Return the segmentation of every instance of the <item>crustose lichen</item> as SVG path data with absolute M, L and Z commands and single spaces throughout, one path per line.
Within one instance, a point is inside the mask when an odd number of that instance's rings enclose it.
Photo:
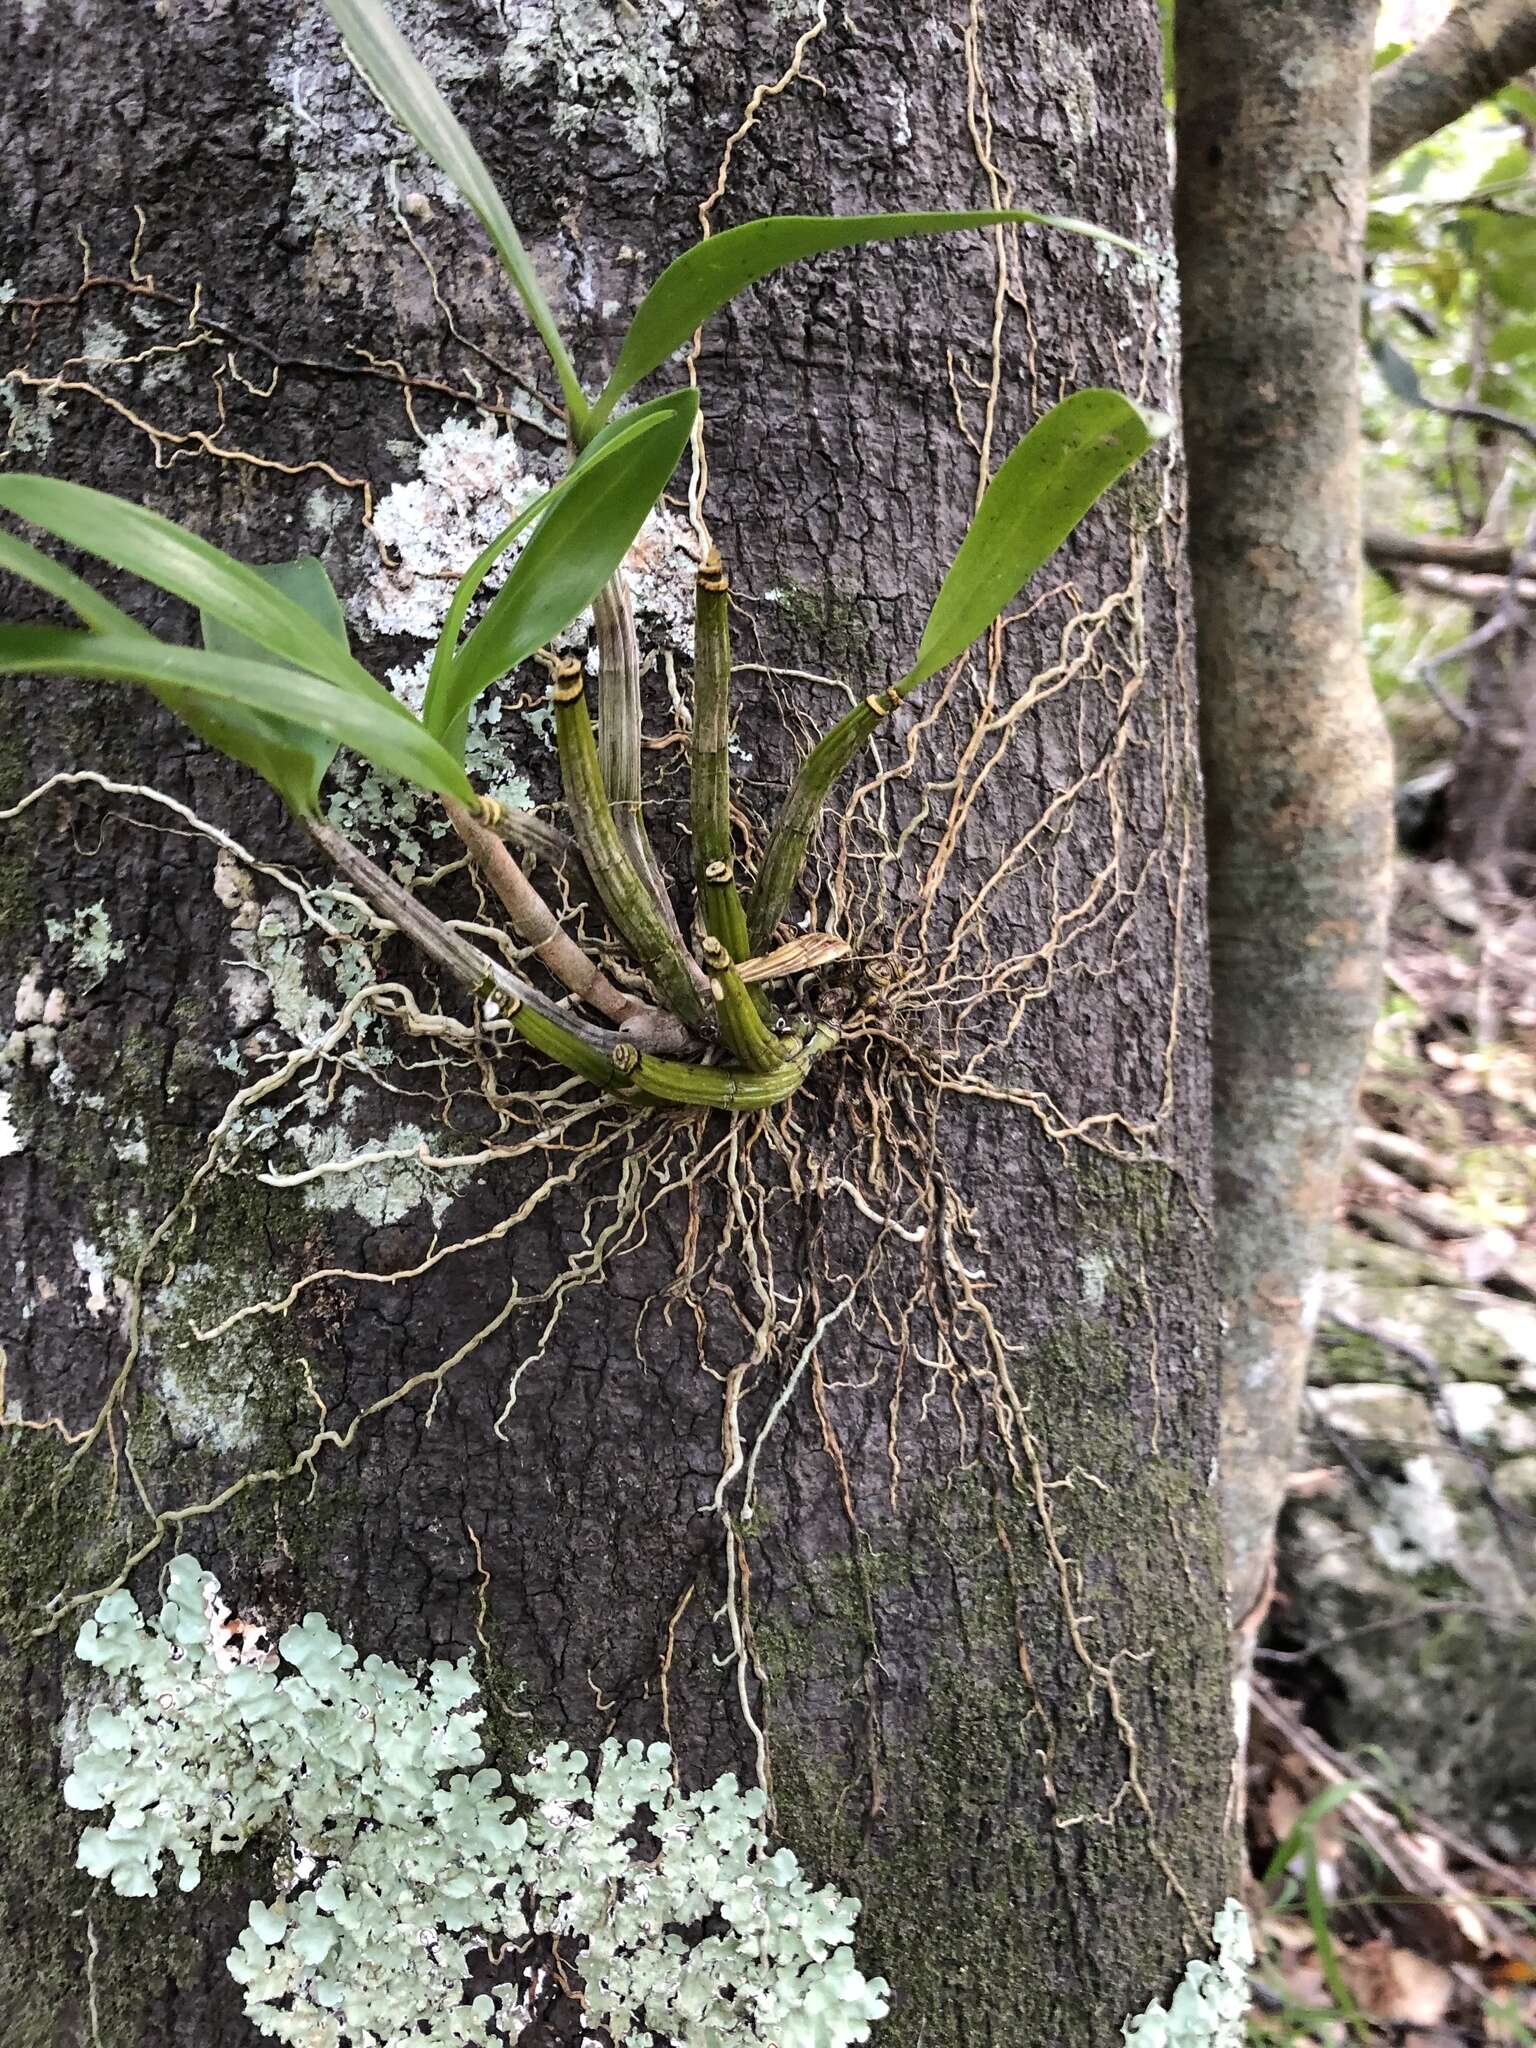
M 859 1902 L 811 1885 L 790 1850 L 769 1848 L 762 1795 L 726 1775 L 705 1791 L 681 1793 L 666 1746 L 605 1741 L 596 1762 L 556 1742 L 507 1782 L 485 1765 L 468 1661 L 434 1663 L 423 1677 L 351 1648 L 314 1612 L 270 1646 L 258 1629 L 231 1619 L 214 1578 L 186 1556 L 173 1560 L 159 1620 L 147 1626 L 127 1591 L 107 1594 L 77 1639 L 77 1653 L 114 1682 L 113 1703 L 97 1705 L 63 1794 L 73 1808 L 110 1815 L 81 1836 L 79 1864 L 125 1897 L 151 1896 L 168 1855 L 185 1891 L 198 1885 L 203 1855 L 234 1851 L 263 1829 L 280 1836 L 276 1897 L 255 1902 L 228 1967 L 245 1989 L 247 2014 L 266 2037 L 300 2048 L 418 2048 L 418 2044 L 492 2044 L 520 2034 L 535 1978 L 551 1967 L 580 1995 L 585 2026 L 637 2048 L 659 2036 L 684 2048 L 838 2048 L 863 2040 L 887 2008 L 887 1985 L 858 1971 L 850 1945 Z M 489 1988 L 469 1996 L 471 1967 Z

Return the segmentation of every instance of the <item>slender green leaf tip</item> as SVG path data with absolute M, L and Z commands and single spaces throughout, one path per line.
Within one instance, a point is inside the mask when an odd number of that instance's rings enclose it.
M 398 123 L 430 157 L 480 219 L 553 364 L 578 439 L 586 437 L 589 407 L 547 298 L 501 195 L 461 124 L 379 0 L 323 0 L 360 72 Z
M 98 489 L 40 475 L 0 473 L 0 507 L 68 544 L 124 570 L 198 608 L 281 661 L 392 708 L 396 701 L 350 654 L 344 641 L 263 574 L 159 514 Z
M 987 630 L 1040 567 L 1056 551 L 1106 490 L 1136 461 L 1171 430 L 1172 421 L 1112 390 L 1091 388 L 1072 395 L 1048 411 L 1011 452 L 989 484 L 930 613 L 913 669 L 897 688 L 903 695 L 958 657 Z

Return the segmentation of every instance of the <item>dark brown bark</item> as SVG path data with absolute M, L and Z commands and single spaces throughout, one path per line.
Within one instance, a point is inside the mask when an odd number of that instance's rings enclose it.
M 1469 657 L 1468 722 L 1459 745 L 1447 797 L 1448 840 L 1451 854 L 1472 876 L 1489 918 L 1501 925 L 1510 911 L 1536 890 L 1536 646 L 1529 631 L 1515 625 Z
M 823 851 L 817 920 L 855 942 L 850 1032 L 788 1113 L 735 1126 L 605 1113 L 588 1157 L 529 1103 L 547 1074 L 372 1029 L 370 1052 L 209 1181 L 146 1277 L 145 1348 L 124 1391 L 134 1464 L 150 1500 L 179 1510 L 244 1476 L 288 1466 L 313 1438 L 316 1394 L 349 1438 L 280 1483 L 252 1480 L 216 1515 L 196 1515 L 135 1576 L 153 1598 L 154 1566 L 179 1545 L 219 1568 L 235 1595 L 281 1616 L 317 1605 L 368 1648 L 408 1659 L 480 1648 L 495 1747 L 506 1760 L 549 1732 L 654 1736 L 668 1727 L 690 1778 L 756 1766 L 763 1729 L 780 1829 L 816 1875 L 867 1899 L 860 1960 L 898 1989 L 882 2039 L 1102 2048 L 1201 1945 L 1230 1873 L 1221 1831 L 1229 1728 L 1211 1473 L 1215 1445 L 1197 793 L 1177 475 L 1148 464 L 1083 527 L 1034 595 L 1042 600 L 948 692 L 905 713 L 881 759 L 891 779 L 853 801 Z M 0 272 L 18 295 L 1 311 L 14 462 L 117 488 L 260 558 L 323 551 L 348 592 L 378 577 L 374 497 L 414 465 L 396 362 L 427 432 L 485 396 L 538 418 L 525 330 L 465 217 L 393 135 L 340 59 L 318 9 L 108 1 L 4 10 Z M 77 787 L 0 828 L 7 992 L 31 973 L 69 995 L 56 1062 L 24 989 L 28 1035 L 7 1077 L 24 1146 L 3 1162 L 8 1269 L 5 1928 L 0 1980 L 7 2048 L 234 2048 L 252 2038 L 222 1962 L 265 1863 L 254 1850 L 192 1897 L 137 1906 L 95 1897 L 71 1869 L 76 1826 L 58 1801 L 60 1713 L 79 1720 L 71 1616 L 51 1634 L 46 1602 L 108 1582 L 154 1529 L 105 1436 L 72 1466 L 49 1417 L 80 1430 L 125 1359 L 121 1296 L 262 1045 L 287 1051 L 335 1014 L 337 946 L 252 928 L 227 871 L 147 799 Z M 1102 380 L 1165 402 L 1177 356 L 1155 272 L 1029 236 L 1016 297 L 985 237 L 816 264 L 760 291 L 709 335 L 699 367 L 711 431 L 710 517 L 739 599 L 738 658 L 888 684 L 913 642 L 978 486 L 978 449 L 994 461 L 1062 388 Z M 988 162 L 1021 203 L 1086 215 L 1159 244 L 1168 239 L 1156 8 L 1150 0 L 832 12 L 787 86 L 733 145 L 716 226 L 766 210 L 985 203 Z M 814 10 L 615 16 L 665 107 L 641 106 L 613 51 L 582 74 L 519 82 L 495 8 L 444 3 L 402 10 L 513 199 L 590 373 L 645 281 L 692 233 L 755 86 L 782 74 Z M 61 688 L 19 690 L 4 740 L 14 796 L 60 763 L 154 783 L 267 856 L 314 865 L 266 796 L 135 701 Z M 388 1285 L 337 1276 L 208 1344 L 195 1333 L 318 1269 L 420 1269 L 433 1239 L 425 1168 L 377 1168 L 349 1179 L 274 1188 L 261 1175 L 338 1150 L 401 1149 L 400 1125 L 444 1153 L 500 1138 L 508 1155 L 443 1181 L 442 1242 L 478 1246 Z M 809 718 L 835 712 L 838 691 L 747 667 L 737 681 L 745 806 L 759 832 Z M 424 1010 L 464 1015 L 404 949 L 385 952 Z M 502 726 L 541 798 L 553 763 L 510 706 Z M 251 947 L 269 970 L 232 1013 L 228 965 Z M 743 1674 L 725 1604 L 750 1571 Z M 100 902 L 120 958 L 72 922 Z M 651 750 L 675 817 L 680 749 Z M 268 876 L 250 880 L 269 921 L 291 901 Z M 546 1171 L 568 1178 L 508 1231 Z M 1042 701 L 1003 730 L 997 722 L 1042 677 Z M 686 843 L 659 835 L 683 896 Z M 421 645 L 372 643 L 378 671 Z M 583 1277 L 583 1247 L 602 1241 L 604 1277 Z
M 1477 574 L 1507 575 L 1513 559 L 1512 545 L 1505 541 L 1458 535 L 1401 535 L 1374 529 L 1365 532 L 1363 543 L 1365 559 L 1372 566 L 1389 572 L 1400 565 L 1435 566 Z
M 1375 9 L 1367 0 L 1212 0 L 1177 14 L 1178 227 L 1185 320 L 1183 373 L 1210 875 L 1217 1231 L 1224 1324 L 1223 1490 L 1234 1621 L 1261 1605 L 1302 1389 L 1315 1297 L 1361 1063 L 1376 1011 L 1388 886 L 1390 782 L 1387 742 L 1366 671 L 1361 642 L 1357 327 L 1365 198 L 1369 57 Z

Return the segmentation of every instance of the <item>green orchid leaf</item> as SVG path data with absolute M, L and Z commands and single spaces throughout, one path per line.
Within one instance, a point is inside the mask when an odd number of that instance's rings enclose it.
M 86 625 L 99 632 L 145 632 L 130 616 L 94 589 L 90 584 L 39 549 L 16 536 L 0 530 L 0 571 L 16 576 L 69 606 Z
M 991 626 L 1038 568 L 1052 555 L 1111 484 L 1170 430 L 1171 422 L 1109 389 L 1086 389 L 1054 406 L 1013 450 L 992 479 L 941 588 L 925 628 L 914 668 L 898 687 L 903 694 L 956 659 Z
M 552 360 L 573 422 L 579 431 L 586 425 L 588 406 L 549 305 L 515 225 L 487 169 L 435 83 L 401 35 L 381 0 L 324 0 L 356 64 L 394 118 L 434 162 L 481 221 Z
M 556 502 L 552 502 L 500 590 L 456 658 L 429 727 L 441 736 L 453 731 L 481 691 L 557 636 L 587 607 L 619 567 L 687 445 L 698 410 L 697 393 L 687 389 L 653 401 L 596 436 Z M 655 431 L 629 436 L 602 460 L 611 433 L 616 444 L 639 419 L 655 423 Z
M 461 768 L 404 708 L 386 696 L 378 704 L 315 676 L 290 668 L 166 644 L 139 633 L 116 635 L 56 628 L 0 627 L 0 673 L 59 674 L 141 684 L 160 696 L 194 699 L 220 715 L 220 707 L 230 706 L 293 722 L 353 749 L 383 771 L 470 805 L 476 798 Z M 289 789 L 275 783 L 289 803 L 295 800 Z
M 649 407 L 637 409 L 597 437 L 566 476 L 534 500 L 481 551 L 457 585 L 434 651 L 423 710 L 423 723 L 455 751 L 462 752 L 463 736 L 459 731 L 456 746 L 447 737 L 454 720 L 446 709 L 449 680 L 466 616 L 486 577 L 513 542 L 573 487 L 590 488 L 580 479 L 643 435 L 656 432 L 670 422 L 669 412 Z
M 394 700 L 307 611 L 254 570 L 158 514 L 96 489 L 36 475 L 0 475 L 0 507 L 78 548 L 131 573 L 181 599 L 246 636 L 271 655 L 346 690 L 391 705 Z
M 337 750 L 336 740 L 307 727 L 257 711 L 238 712 L 232 705 L 216 713 L 183 691 L 170 707 L 211 744 L 261 773 L 301 816 L 318 811 L 320 786 Z M 254 574 L 306 613 L 345 650 L 349 643 L 343 609 L 322 563 L 312 556 L 255 568 Z M 262 661 L 265 651 L 257 642 L 205 612 L 201 616 L 203 646 L 211 653 L 243 660 Z
M 591 414 L 590 426 L 599 426 L 626 392 L 690 340 L 696 330 L 739 292 L 790 263 L 821 253 L 913 236 L 1014 224 L 1036 224 L 1088 236 L 1139 256 L 1148 252 L 1110 232 L 1080 220 L 1018 209 L 833 216 L 767 216 L 724 231 L 694 245 L 667 267 L 646 293 L 625 336 L 617 362 Z

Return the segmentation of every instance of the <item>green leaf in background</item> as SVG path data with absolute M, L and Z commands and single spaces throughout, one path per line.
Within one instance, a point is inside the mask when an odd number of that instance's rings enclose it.
M 196 649 L 170 646 L 141 633 L 117 635 L 43 627 L 4 627 L 0 629 L 0 673 L 60 674 L 142 684 L 158 695 L 174 692 L 204 702 L 212 709 L 230 705 L 299 724 L 355 750 L 383 771 L 471 805 L 475 796 L 461 768 L 406 709 L 386 696 L 381 705 L 305 672 Z
M 1142 257 L 1148 252 L 1110 232 L 1078 220 L 1018 209 L 835 216 L 768 216 L 724 231 L 694 245 L 667 267 L 646 293 L 625 336 L 617 362 L 591 414 L 590 425 L 599 426 L 626 392 L 691 339 L 692 333 L 739 292 L 790 263 L 820 253 L 920 235 L 1011 224 L 1038 224 L 1092 237 Z
M 360 71 L 396 120 L 435 163 L 482 222 L 552 361 L 574 426 L 580 434 L 587 421 L 588 406 L 549 305 L 515 225 L 484 163 L 434 82 L 400 34 L 382 0 L 324 0 Z
M 1416 370 L 1395 346 L 1372 334 L 1367 340 L 1370 353 L 1384 382 L 1393 395 L 1402 402 L 1416 408 L 1430 409 Z
M 1171 422 L 1112 390 L 1089 388 L 1067 398 L 1049 411 L 1013 450 L 992 479 L 943 584 L 924 631 L 915 666 L 900 687 L 903 694 L 959 657 L 999 616 L 1037 569 L 1053 554 L 1108 487 L 1170 430 Z
M 198 608 L 294 666 L 342 688 L 393 706 L 394 700 L 308 612 L 250 568 L 158 514 L 93 488 L 35 475 L 0 475 L 0 507 L 74 546 L 131 573 Z
M 1462 217 L 1470 235 L 1469 259 L 1478 267 L 1483 285 L 1504 307 L 1519 311 L 1536 311 L 1536 218 L 1527 215 L 1481 208 Z
M 318 810 L 320 785 L 338 749 L 335 740 L 312 729 L 259 711 L 240 711 L 231 705 L 219 712 L 210 711 L 197 697 L 181 691 L 172 707 L 211 744 L 264 775 L 296 813 L 309 816 Z M 323 564 L 312 556 L 256 568 L 253 573 L 303 610 L 345 650 L 349 643 L 343 611 Z M 203 645 L 211 654 L 261 661 L 265 650 L 256 642 L 206 612 L 201 617 Z
M 686 448 L 698 410 L 697 393 L 686 389 L 657 399 L 606 429 L 593 442 L 557 500 L 551 504 L 494 600 L 455 660 L 429 726 L 440 738 L 454 731 L 479 693 L 562 632 L 591 602 L 619 567 Z M 655 430 L 636 437 L 626 432 L 641 418 L 656 423 Z M 599 462 L 609 435 L 625 444 Z
M 447 709 L 449 680 L 465 618 L 486 577 L 511 544 L 573 488 L 589 489 L 583 477 L 641 436 L 656 432 L 670 424 L 670 411 L 653 405 L 637 409 L 597 437 L 566 476 L 524 508 L 478 555 L 457 585 L 434 651 L 423 710 L 423 722 L 458 753 L 462 753 L 463 733 L 458 733 L 456 746 L 446 735 L 456 721 Z

